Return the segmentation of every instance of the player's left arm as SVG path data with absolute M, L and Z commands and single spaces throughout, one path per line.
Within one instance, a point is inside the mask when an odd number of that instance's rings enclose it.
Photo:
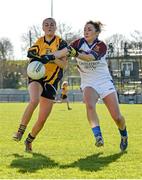
M 77 57 L 85 61 L 97 61 L 99 60 L 106 54 L 107 48 L 105 44 L 106 43 L 101 42 L 99 43 L 91 50 L 87 52 L 83 51 L 82 52 L 78 52 L 78 56 Z

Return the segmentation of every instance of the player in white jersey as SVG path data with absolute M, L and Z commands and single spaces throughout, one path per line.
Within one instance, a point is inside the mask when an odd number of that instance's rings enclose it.
M 92 129 L 94 136 L 96 140 L 96 146 L 98 147 L 104 145 L 104 141 L 102 135 L 98 116 L 96 110 L 96 104 L 99 98 L 102 98 L 106 106 L 117 126 L 119 130 L 121 138 L 120 149 L 123 151 L 127 149 L 128 141 L 128 137 L 126 127 L 125 120 L 120 111 L 119 106 L 117 95 L 111 76 L 109 72 L 108 67 L 106 60 L 106 56 L 107 48 L 104 42 L 100 41 L 98 38 L 101 31 L 102 23 L 90 21 L 85 24 L 84 31 L 84 37 L 73 42 L 66 48 L 60 51 L 61 52 L 57 51 L 51 55 L 53 59 L 53 54 L 57 58 L 64 55 L 68 53 L 71 56 L 75 56 L 77 60 L 77 64 L 81 77 L 81 89 L 82 87 L 84 101 L 86 105 L 87 115 L 88 120 Z M 49 58 L 51 57 L 46 57 Z
M 75 41 L 70 45 L 79 51 L 79 52 L 87 54 L 91 53 L 97 60 L 98 61 L 85 61 L 79 58 L 76 58 L 77 62 L 77 66 L 81 76 L 81 86 L 82 90 L 86 88 L 87 87 L 91 87 L 96 90 L 100 97 L 103 98 L 107 95 L 111 93 L 116 91 L 112 82 L 112 78 L 111 77 L 108 69 L 108 65 L 106 59 L 106 50 L 107 48 L 105 44 L 101 41 L 96 38 L 90 46 L 88 42 L 87 42 L 85 38 L 82 38 Z

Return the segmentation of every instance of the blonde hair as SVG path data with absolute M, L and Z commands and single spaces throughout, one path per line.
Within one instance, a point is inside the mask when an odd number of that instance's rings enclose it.
M 56 22 L 54 18 L 48 17 L 50 18 L 47 18 L 43 20 L 43 24 L 44 24 L 46 20 L 52 20 L 54 23 L 56 27 Z
M 66 83 L 68 86 L 68 81 L 63 81 L 62 86 L 63 87 Z

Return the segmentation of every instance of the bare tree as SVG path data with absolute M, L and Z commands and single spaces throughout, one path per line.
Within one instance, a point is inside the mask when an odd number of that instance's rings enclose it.
M 42 30 L 39 26 L 35 25 L 34 25 L 30 27 L 28 32 L 23 34 L 21 38 L 22 38 L 22 51 L 25 52 L 26 51 L 27 53 L 27 49 L 33 45 L 33 44 L 36 40 L 37 39 L 42 35 Z
M 73 31 L 71 26 L 69 26 L 63 23 L 59 23 L 57 27 L 57 32 L 63 39 L 67 41 L 67 43 L 69 43 L 75 39 L 79 38 L 80 37 L 81 37 L 82 32 L 83 31 L 79 30 L 76 32 Z
M 72 29 L 73 28 L 63 23 L 58 23 L 57 28 L 58 26 L 57 30 L 57 34 L 59 34 L 59 36 L 62 36 L 60 37 L 66 40 L 72 35 L 72 31 L 71 33 Z
M 115 55 L 119 56 L 121 54 L 124 47 L 125 42 L 127 41 L 125 36 L 121 34 L 115 34 L 106 39 L 106 43 L 109 45 L 110 43 L 113 48 L 113 51 Z
M 138 42 L 142 42 L 142 32 L 141 32 L 137 30 L 135 30 L 132 34 L 131 32 L 131 36 L 133 40 L 133 41 Z
M 22 50 L 23 52 L 27 52 L 27 50 L 36 40 L 37 39 L 41 36 L 42 36 L 42 31 L 41 27 L 33 25 L 29 28 L 30 30 L 26 33 L 22 35 L 22 42 L 23 42 L 22 46 Z M 60 36 L 69 43 L 73 40 L 78 38 L 81 37 L 82 32 L 79 29 L 77 32 L 73 32 L 72 27 L 69 26 L 63 23 L 59 23 L 57 26 L 57 34 Z
M 141 52 L 142 48 L 142 32 L 141 32 L 137 30 L 135 30 L 132 34 L 131 32 L 131 37 L 132 39 L 131 44 L 133 45 L 133 49 L 136 50 L 140 50 Z
M 0 41 L 0 60 L 5 60 L 13 58 L 13 46 L 9 39 L 7 38 L 1 38 Z

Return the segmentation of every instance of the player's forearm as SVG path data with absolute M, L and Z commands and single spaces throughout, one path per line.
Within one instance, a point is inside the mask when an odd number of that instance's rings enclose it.
M 79 53 L 79 51 L 77 57 L 85 61 L 90 61 L 95 60 L 94 56 L 91 54 L 87 54 Z M 64 49 L 54 52 L 54 56 L 57 58 L 60 58 L 64 56 L 68 55 L 68 50 L 69 49 L 65 48 Z
M 63 48 L 65 49 L 59 50 L 53 53 L 56 58 L 60 58 L 66 56 L 67 56 L 68 52 L 67 48 Z
M 44 55 L 44 60 L 45 58 L 46 63 L 52 60 L 55 61 L 55 59 L 59 59 L 66 56 L 75 57 L 77 57 L 85 61 L 94 61 L 95 59 L 95 57 L 91 54 L 87 54 L 76 51 L 75 49 L 70 46 L 66 47 L 64 49 L 56 51 L 55 52 L 50 54 Z
M 94 61 L 95 59 L 95 58 L 92 54 L 88 54 L 78 53 L 78 56 L 77 57 L 82 60 L 87 61 Z
M 42 63 L 46 64 L 46 63 L 50 62 L 54 62 L 59 64 L 59 66 L 63 67 L 63 69 L 66 63 L 64 65 L 62 61 L 61 63 L 59 59 L 61 59 L 65 57 L 66 57 L 68 50 L 67 52 L 67 48 L 64 48 L 64 49 L 53 52 L 53 53 L 42 55 L 41 58 Z
M 65 60 L 55 59 L 54 62 L 56 64 L 61 68 L 64 69 L 66 69 L 67 65 L 67 60 Z

